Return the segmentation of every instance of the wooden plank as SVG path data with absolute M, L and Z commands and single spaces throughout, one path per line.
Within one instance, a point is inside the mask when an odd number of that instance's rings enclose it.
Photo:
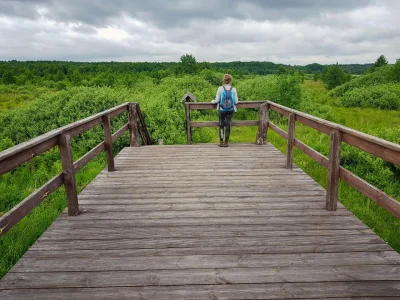
M 140 141 L 138 127 L 138 119 L 137 108 L 137 104 L 133 103 L 132 102 L 129 106 L 129 120 L 130 140 L 130 146 L 133 147 L 139 147 L 140 145 Z
M 99 198 L 100 199 L 104 198 L 111 199 L 153 199 L 160 198 L 165 199 L 174 198 L 201 197 L 199 198 L 218 197 L 224 197 L 228 193 L 219 189 L 214 191 L 201 192 L 197 191 L 189 192 L 190 191 L 182 192 L 181 189 L 175 190 L 163 194 L 158 191 L 150 191 L 147 189 L 147 194 L 137 194 L 133 189 L 126 191 L 119 191 L 118 194 L 115 190 L 101 191 L 94 190 L 89 192 L 84 190 L 80 195 L 80 197 L 86 196 Z M 297 189 L 290 191 L 280 191 L 278 195 L 291 196 L 297 195 L 304 196 L 325 195 L 325 191 L 320 187 L 313 189 L 309 189 L 305 191 Z M 236 197 L 267 197 L 272 194 L 276 194 L 276 189 L 271 189 L 267 190 L 248 192 L 248 189 L 234 191 L 233 195 Z
M 79 214 L 79 207 L 77 193 L 72 155 L 71 141 L 71 137 L 67 134 L 62 134 L 60 137 L 60 149 L 61 159 L 63 171 L 63 180 L 65 188 L 68 205 L 68 212 L 69 216 L 75 216 Z
M 267 103 L 271 106 L 270 107 L 271 110 L 276 112 L 283 116 L 289 116 L 290 112 L 288 111 L 284 108 L 277 106 L 274 105 L 274 103 Z
M 26 288 L 63 288 L 72 286 L 77 287 L 96 287 L 100 288 L 107 287 L 151 286 L 152 285 L 163 286 L 220 284 L 224 283 L 235 284 L 252 284 L 296 282 L 300 283 L 311 282 L 340 282 L 347 281 L 350 276 L 355 281 L 378 281 L 399 280 L 399 271 L 395 268 L 385 265 L 355 266 L 314 266 L 298 268 L 292 266 L 277 268 L 270 267 L 234 268 L 225 269 L 207 268 L 201 265 L 196 269 L 180 269 L 182 262 L 178 260 L 173 269 L 165 269 L 150 271 L 145 270 L 133 271 L 104 271 L 92 274 L 86 271 L 74 272 L 52 272 L 30 273 L 24 274 L 22 279 L 20 273 L 13 273 L 0 285 L 0 289 L 11 286 L 15 289 Z M 90 276 L 90 283 L 86 280 Z
M 270 128 L 275 132 L 282 137 L 287 140 L 288 138 L 288 133 L 283 130 L 271 122 L 268 123 L 269 128 Z
M 342 167 L 340 167 L 340 179 L 341 179 L 348 184 L 353 187 L 383 208 L 394 216 L 400 219 L 400 202 L 397 200 L 391 197 L 385 193 L 349 171 Z
M 330 134 L 331 131 L 335 129 L 339 129 L 339 125 L 335 123 L 327 121 L 317 117 L 298 111 L 278 104 L 270 101 L 267 101 L 271 109 L 285 116 L 289 116 L 290 113 L 293 113 L 295 116 L 295 120 L 305 125 L 315 129 L 326 134 Z
M 277 247 L 285 247 L 289 249 L 293 246 L 300 246 L 325 247 L 325 245 L 342 245 L 343 251 L 338 250 L 338 253 L 347 252 L 346 244 L 352 245 L 357 244 L 380 245 L 384 244 L 378 237 L 371 235 L 360 235 L 328 236 L 318 237 L 308 236 L 281 237 L 277 236 L 271 237 L 231 237 L 227 238 L 223 237 L 197 238 L 188 237 L 184 238 L 173 238 L 143 239 L 139 242 L 135 239 L 118 239 L 96 240 L 80 240 L 76 239 L 54 240 L 52 241 L 39 239 L 30 249 L 34 250 L 48 251 L 93 250 L 144 249 L 190 248 L 197 254 L 196 249 L 203 247 L 228 247 L 239 250 L 245 247 Z M 296 253 L 291 251 L 285 251 L 285 253 Z
M 230 217 L 243 217 L 262 216 L 266 217 L 279 216 L 326 216 L 333 214 L 337 216 L 348 215 L 348 212 L 340 210 L 332 212 L 328 212 L 323 210 L 286 210 L 275 210 L 271 211 L 267 210 L 261 210 L 257 211 L 251 210 L 243 210 L 239 211 L 235 210 L 200 211 L 178 211 L 156 212 L 142 212 L 138 213 L 132 212 L 103 212 L 99 213 L 93 212 L 85 212 L 85 218 L 89 220 L 105 220 L 116 219 L 145 218 L 156 219 L 167 218 L 165 219 L 174 218 L 194 218 L 217 217 L 229 216 Z M 61 215 L 61 220 L 68 217 L 65 215 Z
M 400 145 L 368 134 L 358 131 L 341 125 L 337 125 L 342 133 L 343 137 L 343 140 L 347 140 L 350 139 L 350 136 L 359 138 L 360 139 L 364 141 L 369 142 L 373 144 L 381 146 L 386 149 L 382 151 L 384 152 L 389 149 L 393 150 L 398 153 L 400 152 Z M 392 159 L 393 157 L 394 156 L 388 154 Z
M 31 194 L 21 202 L 4 215 L 0 217 L 0 237 L 6 233 L 16 224 L 27 215 L 28 215 L 30 211 L 37 206 L 49 195 L 58 189 L 63 183 L 63 178 L 62 174 L 59 174 L 50 180 L 44 185 Z
M 107 161 L 108 171 L 111 172 L 115 171 L 114 159 L 112 147 L 113 145 L 112 138 L 112 134 L 111 121 L 109 116 L 103 116 L 104 134 L 104 146 L 107 156 Z
M 294 209 L 321 209 L 325 206 L 323 201 L 306 202 L 294 203 L 288 202 L 278 203 L 274 203 L 274 201 L 266 202 L 262 202 L 240 203 L 236 202 L 230 203 L 231 202 L 221 203 L 194 203 L 186 204 L 185 202 L 181 203 L 166 203 L 164 204 L 152 203 L 148 205 L 144 204 L 111 204 L 109 203 L 89 204 L 85 201 L 80 201 L 81 205 L 85 204 L 84 209 L 90 212 L 101 212 L 107 210 L 111 212 L 130 211 L 136 212 L 143 211 L 163 211 L 167 210 L 172 211 L 208 210 L 232 210 L 255 209 L 267 209 L 271 210 Z
M 193 248 L 138 249 L 121 248 L 117 249 L 81 249 L 77 250 L 67 249 L 69 258 L 84 258 L 89 256 L 101 258 L 102 257 L 128 257 L 147 256 L 151 257 L 158 256 L 171 256 L 210 255 L 232 255 L 255 254 L 265 254 L 314 253 L 343 253 L 343 255 L 349 252 L 364 252 L 391 251 L 390 247 L 384 243 L 352 243 L 350 239 L 346 238 L 343 242 L 339 241 L 334 244 L 326 244 L 318 243 L 314 244 L 288 245 L 285 243 L 282 245 L 252 245 L 233 248 L 229 246 L 223 247 L 211 247 L 201 246 Z M 52 258 L 58 258 L 63 255 L 63 250 L 55 250 L 43 249 L 46 243 L 42 243 L 41 249 L 32 249 L 26 253 L 24 257 L 33 259 L 38 258 L 43 258 L 47 259 Z
M 43 153 L 58 145 L 58 135 L 54 136 L 51 132 L 52 137 L 47 138 L 45 137 L 40 138 L 44 141 L 39 142 L 38 139 L 34 139 L 32 143 L 33 145 L 29 147 L 30 143 L 23 143 L 0 153 L 0 175 L 1 175 L 10 171 L 22 164 Z
M 292 112 L 290 115 L 289 113 L 288 126 L 288 132 L 287 145 L 286 164 L 286 169 L 290 169 L 290 171 L 293 167 L 293 151 L 295 135 L 295 116 Z
M 340 223 L 328 222 L 316 224 L 312 223 L 311 219 L 309 223 L 301 223 L 295 224 L 294 218 L 289 219 L 290 223 L 283 223 L 287 218 L 282 218 L 282 221 L 276 221 L 265 224 L 257 224 L 260 220 L 256 220 L 250 224 L 209 224 L 205 223 L 201 225 L 172 225 L 166 226 L 162 224 L 151 224 L 138 226 L 138 222 L 127 220 L 123 220 L 119 223 L 110 221 L 94 224 L 88 228 L 86 222 L 66 222 L 54 223 L 49 231 L 42 235 L 41 240 L 53 237 L 57 239 L 62 239 L 64 233 L 68 234 L 75 230 L 82 233 L 97 230 L 99 234 L 104 234 L 103 229 L 114 234 L 119 230 L 126 231 L 131 230 L 135 227 L 139 231 L 131 234 L 140 234 L 150 239 L 155 230 L 160 235 L 164 232 L 167 234 L 180 234 L 192 233 L 197 229 L 197 234 L 201 234 L 201 232 L 212 232 L 217 235 L 219 229 L 222 232 L 231 232 L 229 233 L 239 232 L 245 235 L 254 236 L 260 231 L 269 231 L 269 233 L 264 235 L 280 235 L 282 232 L 288 236 L 292 231 L 295 236 L 300 236 L 300 231 L 304 231 L 305 235 L 310 235 L 312 231 L 321 231 L 322 233 L 315 235 L 333 235 L 328 232 L 333 229 L 344 233 L 356 235 L 362 233 L 366 235 L 374 235 L 370 229 L 366 229 L 364 224 L 344 220 Z M 273 231 L 278 231 L 278 234 L 273 233 Z
M 105 149 L 105 145 L 104 141 L 100 143 L 90 151 L 83 156 L 81 158 L 74 162 L 74 173 L 76 173 L 80 170 L 93 159 L 97 156 Z
M 329 163 L 329 159 L 304 143 L 297 139 L 294 140 L 294 145 L 301 151 L 312 159 L 318 163 L 322 166 L 326 168 L 328 168 Z
M 93 288 L 88 287 L 82 288 L 36 289 L 25 289 L 5 290 L 0 292 L 0 296 L 5 300 L 15 299 L 26 300 L 51 300 L 58 299 L 62 300 L 66 299 L 71 300 L 94 299 L 117 299 L 121 300 L 142 299 L 157 299 L 161 300 L 170 299 L 178 300 L 195 299 L 234 299 L 238 300 L 251 299 L 335 299 L 349 300 L 351 299 L 368 300 L 386 299 L 382 297 L 399 297 L 400 282 L 396 281 L 352 281 L 301 283 L 287 283 L 249 284 L 230 284 L 221 281 L 219 284 L 213 285 L 157 286 L 157 277 L 153 277 L 152 285 L 145 287 L 125 287 Z
M 268 105 L 267 103 L 263 103 L 260 107 L 259 114 L 259 122 L 258 126 L 259 126 L 257 135 L 256 140 L 256 144 L 259 145 L 265 145 L 266 143 L 267 129 L 268 129 L 269 115 Z
M 359 229 L 317 230 L 308 229 L 286 230 L 283 225 L 281 229 L 270 230 L 270 228 L 263 230 L 257 230 L 251 231 L 252 227 L 257 229 L 257 226 L 248 225 L 241 229 L 236 226 L 225 226 L 223 230 L 216 230 L 215 226 L 203 225 L 200 230 L 194 226 L 187 228 L 173 226 L 165 227 L 145 227 L 132 229 L 132 227 L 125 228 L 121 227 L 109 228 L 104 228 L 99 232 L 99 228 L 87 229 L 83 228 L 79 229 L 75 229 L 71 226 L 66 227 L 69 229 L 54 229 L 49 233 L 41 237 L 41 241 L 51 240 L 49 241 L 71 239 L 90 240 L 124 239 L 165 238 L 184 238 L 188 236 L 195 237 L 239 237 L 274 237 L 278 236 L 282 237 L 299 236 L 326 236 L 339 235 L 343 236 L 348 235 L 357 235 L 360 233 Z
M 191 122 L 191 127 L 195 128 L 200 127 L 219 127 L 219 122 L 217 121 L 204 121 L 200 122 Z M 259 121 L 255 120 L 240 120 L 236 121 L 232 121 L 231 123 L 231 126 L 257 126 L 259 125 Z
M 295 119 L 296 117 L 296 121 L 314 129 L 325 134 L 329 135 L 332 130 L 336 130 L 334 129 L 338 127 L 337 126 L 333 126 L 329 124 L 325 124 L 325 122 L 319 122 L 315 120 L 313 119 L 315 118 L 310 118 L 307 116 L 301 115 L 297 115 L 296 113 Z
M 91 257 L 89 253 L 89 257 L 83 258 L 70 258 L 66 257 L 36 259 L 22 258 L 9 273 L 13 273 L 44 272 L 72 272 L 81 270 L 95 272 L 105 271 L 140 270 L 181 269 L 204 268 L 260 268 L 283 267 L 288 266 L 289 261 L 291 267 L 330 266 L 349 266 L 388 265 L 392 268 L 400 263 L 400 255 L 394 251 L 383 251 L 381 252 L 348 252 L 345 256 L 341 253 L 318 253 L 286 254 L 262 254 L 234 255 L 204 255 L 182 256 L 174 256 L 170 257 L 166 256 L 120 257 Z M 395 270 L 398 277 L 399 275 L 399 270 Z
M 400 146 L 398 146 L 398 149 L 393 149 L 393 147 L 387 147 L 390 145 L 387 141 L 381 140 L 377 138 L 372 140 L 372 137 L 368 137 L 368 141 L 365 137 L 360 137 L 359 132 L 354 133 L 342 132 L 342 140 L 347 143 L 359 149 L 367 152 L 373 155 L 381 158 L 396 165 L 400 166 Z
M 125 125 L 118 130 L 113 134 L 112 135 L 112 142 L 114 142 L 120 138 L 129 128 L 129 123 L 126 123 Z
M 151 219 L 139 219 L 135 220 L 129 219 L 113 220 L 109 219 L 103 222 L 93 222 L 92 220 L 80 219 L 76 218 L 70 219 L 66 218 L 57 220 L 57 224 L 61 224 L 64 226 L 72 225 L 78 228 L 83 227 L 103 228 L 108 226 L 113 227 L 123 226 L 128 227 L 160 227 L 183 226 L 207 226 L 216 225 L 220 226 L 233 225 L 256 225 L 273 226 L 277 225 L 281 226 L 285 224 L 291 225 L 296 224 L 301 224 L 299 227 L 307 226 L 303 224 L 309 224 L 318 226 L 318 224 L 335 228 L 341 224 L 350 228 L 354 225 L 363 225 L 365 230 L 366 229 L 365 225 L 360 222 L 362 221 L 357 221 L 350 214 L 347 216 L 284 216 L 281 217 L 277 216 L 268 218 L 268 223 L 266 224 L 266 218 L 262 216 L 252 217 L 237 217 L 233 218 L 227 217 L 188 218 L 170 219 L 161 219 L 157 220 Z
M 328 211 L 334 211 L 337 209 L 338 193 L 338 187 L 340 175 L 340 164 L 341 142 L 341 136 L 339 131 L 335 129 L 330 135 L 330 149 L 328 171 L 327 193 L 326 200 L 326 207 Z
M 63 133 L 68 134 L 72 137 L 78 136 L 79 135 L 93 128 L 94 127 L 99 125 L 102 124 L 104 116 L 98 116 L 98 117 L 89 121 L 85 122 L 78 126 L 75 126 L 69 129 L 64 131 Z

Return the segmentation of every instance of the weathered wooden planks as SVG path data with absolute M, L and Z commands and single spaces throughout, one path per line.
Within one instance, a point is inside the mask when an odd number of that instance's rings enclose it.
M 335 212 L 325 211 L 325 191 L 296 166 L 291 170 L 285 169 L 286 158 L 269 144 L 262 146 L 233 144 L 227 149 L 214 145 L 161 146 L 126 148 L 115 158 L 116 172 L 103 171 L 79 196 L 82 213 L 76 217 L 69 217 L 65 212 L 58 218 L 0 283 L 0 299 L 261 299 L 335 299 L 400 297 L 400 256 L 340 204 Z

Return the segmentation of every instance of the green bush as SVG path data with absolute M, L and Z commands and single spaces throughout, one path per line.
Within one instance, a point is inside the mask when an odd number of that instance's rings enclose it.
M 354 89 L 344 94 L 339 100 L 340 105 L 347 107 L 368 107 L 384 109 L 400 109 L 400 84 L 389 83 L 391 84 L 384 84 L 369 86 L 361 88 Z
M 338 65 L 334 65 L 325 68 L 323 73 L 322 75 L 322 79 L 328 89 L 330 90 L 334 88 L 343 84 L 351 79 L 351 74 L 344 72 Z
M 389 83 L 393 83 L 400 82 L 400 64 L 399 62 L 394 65 L 386 65 L 376 69 L 373 73 L 368 73 L 364 75 L 357 77 L 346 83 L 333 89 L 330 93 L 331 96 L 341 97 L 345 95 L 345 93 L 352 91 L 352 90 L 367 87 L 374 85 Z

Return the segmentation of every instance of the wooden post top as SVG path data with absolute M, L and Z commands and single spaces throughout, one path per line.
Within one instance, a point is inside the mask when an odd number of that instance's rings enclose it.
M 193 94 L 189 92 L 187 92 L 183 97 L 181 100 L 181 102 L 197 102 L 197 99 L 194 94 Z

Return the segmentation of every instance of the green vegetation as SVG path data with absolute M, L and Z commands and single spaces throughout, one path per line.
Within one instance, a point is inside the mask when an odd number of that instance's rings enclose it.
M 383 103 L 396 103 L 390 93 L 397 93 L 400 64 L 380 66 L 329 91 L 319 79 L 333 70 L 343 72 L 336 64 L 323 72 L 316 71 L 316 76 L 304 74 L 306 67 L 294 67 L 257 62 L 209 63 L 197 63 L 192 55 L 183 55 L 179 63 L 93 63 L 41 62 L 0 62 L 0 77 L 3 83 L 0 88 L 0 151 L 54 129 L 127 101 L 138 101 L 142 108 L 148 129 L 153 140 L 162 138 L 165 144 L 186 144 L 184 107 L 179 100 L 189 90 L 200 100 L 208 101 L 213 98 L 225 72 L 231 72 L 241 101 L 270 99 L 282 104 L 386 139 L 396 143 L 400 143 L 400 116 L 395 105 L 383 105 Z M 0 240 L 0 278 L 8 270 L 51 223 L 65 207 L 64 191 L 60 189 L 45 201 Z M 0 177 L 0 215 L 6 212 L 60 171 L 59 150 L 56 148 Z M 343 146 L 342 165 L 394 197 L 400 200 L 400 168 L 348 146 Z M 340 201 L 396 249 L 400 252 L 400 222 L 369 200 L 348 186 L 340 184 Z M 100 125 L 73 139 L 73 152 L 75 161 L 103 139 L 103 130 Z M 329 150 L 329 140 L 327 136 L 299 124 L 296 128 L 297 137 L 326 156 Z M 327 171 L 296 150 L 295 162 L 322 185 L 326 185 Z M 78 173 L 77 180 L 80 191 L 105 167 L 105 156 L 101 155 Z M 257 128 L 233 127 L 231 137 L 231 142 L 254 142 Z M 218 142 L 217 128 L 194 128 L 193 133 L 193 142 Z M 193 120 L 216 120 L 216 111 L 193 111 Z M 258 110 L 238 110 L 234 119 L 258 119 Z M 267 138 L 281 150 L 285 152 L 285 141 L 270 130 Z M 113 131 L 119 128 L 126 122 L 127 114 L 112 120 Z M 127 134 L 114 145 L 115 154 L 128 143 Z M 273 121 L 286 130 L 288 120 L 272 115 Z M 355 101 L 359 98 L 370 100 Z M 368 65 L 363 72 L 372 66 Z
M 337 65 L 326 67 L 322 75 L 322 79 L 326 85 L 327 89 L 331 90 L 332 89 L 345 83 L 346 82 L 350 81 L 351 77 L 351 74 L 344 72 L 338 65 Z
M 394 65 L 388 65 L 382 62 L 383 58 L 380 57 L 375 64 L 367 74 L 356 78 L 334 89 L 330 92 L 331 96 L 339 97 L 338 102 L 339 105 L 347 107 L 368 107 L 386 109 L 400 109 L 400 63 L 399 59 Z

